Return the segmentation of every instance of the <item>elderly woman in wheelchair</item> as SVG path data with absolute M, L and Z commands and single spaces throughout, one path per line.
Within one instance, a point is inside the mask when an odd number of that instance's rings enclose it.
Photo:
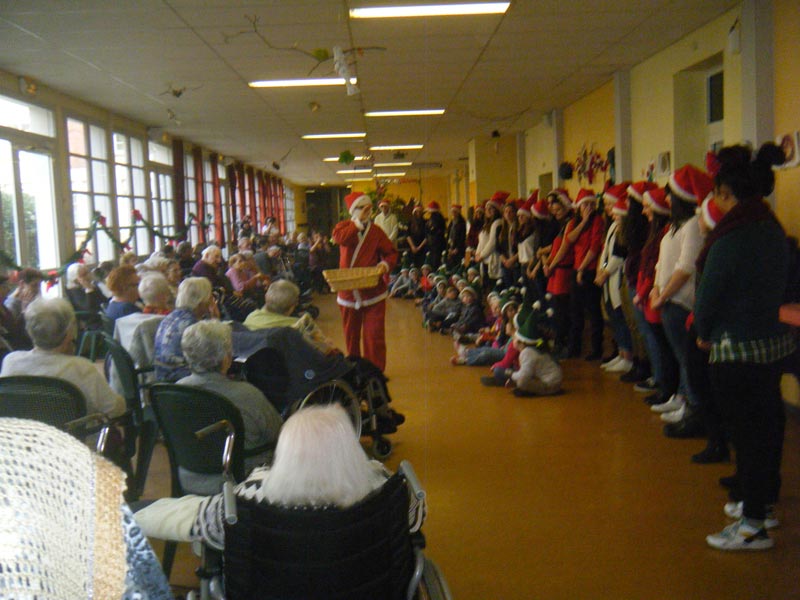
M 306 407 L 289 418 L 281 431 L 272 466 L 255 469 L 247 479 L 235 487 L 238 523 L 234 524 L 223 493 L 209 497 L 190 496 L 160 500 L 135 513 L 138 522 L 148 536 L 179 541 L 199 541 L 225 553 L 225 586 L 230 597 L 330 598 L 413 598 L 423 574 L 440 578 L 433 564 L 412 546 L 412 533 L 422 540 L 419 530 L 425 515 L 424 495 L 409 464 L 404 467 L 407 472 L 393 476 L 378 462 L 369 460 L 361 447 L 349 416 L 336 403 Z M 442 579 L 433 586 L 440 591 L 447 590 Z

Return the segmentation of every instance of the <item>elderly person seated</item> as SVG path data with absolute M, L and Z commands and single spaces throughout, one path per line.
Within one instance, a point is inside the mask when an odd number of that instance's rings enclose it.
M 107 299 L 98 288 L 95 279 L 89 266 L 81 263 L 71 263 L 66 270 L 66 294 L 76 311 L 83 311 L 91 313 L 97 313 L 101 308 L 101 306 Z
M 258 289 L 263 290 L 265 284 L 269 282 L 269 277 L 260 273 L 251 259 L 246 258 L 243 254 L 237 253 L 230 257 L 229 262 L 229 268 L 226 274 L 236 292 L 244 293 L 257 292 Z
M 292 415 L 285 423 L 279 437 L 272 466 L 255 469 L 235 490 L 238 496 L 266 503 L 295 507 L 327 507 L 349 508 L 382 486 L 390 475 L 379 462 L 369 459 L 360 445 L 349 417 L 339 404 L 310 406 Z M 190 541 L 201 540 L 218 550 L 224 548 L 224 533 L 222 503 L 222 493 L 208 497 L 190 495 L 179 498 L 161 499 L 135 514 L 136 518 L 147 536 L 177 541 Z
M 40 296 L 43 277 L 40 271 L 33 268 L 27 267 L 19 271 L 17 281 L 17 288 L 9 295 L 4 300 L 4 306 L 12 314 L 14 318 L 21 318 L 28 306 L 36 299 Z
M 143 277 L 139 284 L 138 291 L 144 305 L 144 310 L 117 319 L 115 323 L 114 336 L 131 355 L 137 366 L 151 365 L 153 361 L 155 335 L 159 324 L 170 311 L 170 305 L 173 301 L 172 291 L 166 279 L 160 274 L 151 273 Z
M 306 340 L 324 354 L 337 351 L 331 340 L 324 335 L 310 315 L 306 314 L 299 318 L 293 315 L 299 300 L 299 288 L 290 281 L 283 279 L 271 283 L 265 295 L 265 304 L 263 308 L 252 311 L 247 317 L 243 323 L 250 331 L 279 327 L 292 327 L 302 332 Z
M 206 320 L 187 327 L 182 336 L 181 347 L 191 374 L 177 381 L 178 384 L 200 388 L 216 392 L 227 399 L 238 408 L 241 414 L 245 430 L 244 446 L 246 450 L 274 444 L 277 439 L 283 420 L 275 408 L 258 388 L 247 382 L 228 379 L 226 375 L 232 363 L 232 338 L 230 326 L 217 320 Z M 246 458 L 245 466 L 248 471 L 254 467 L 265 463 L 271 456 L 271 451 L 260 455 Z M 185 485 L 190 489 L 199 489 L 193 482 Z M 211 493 L 219 489 L 218 480 L 216 487 Z
M 203 319 L 210 318 L 218 319 L 220 314 L 212 293 L 211 283 L 204 277 L 189 277 L 183 281 L 179 287 L 176 299 L 176 308 L 161 322 L 156 333 L 154 361 L 156 379 L 163 382 L 174 382 L 191 374 L 181 349 L 181 338 L 186 328 Z
M 141 308 L 137 303 L 139 299 L 138 287 L 140 282 L 140 278 L 134 266 L 126 264 L 113 269 L 107 277 L 106 284 L 113 295 L 105 310 L 105 314 L 114 321 L 118 318 L 137 312 L 141 312 Z
M 5 301 L 9 293 L 10 289 L 8 278 L 6 275 L 0 274 L 0 339 L 0 359 L 10 350 L 30 349 L 32 345 L 25 331 L 25 324 L 22 315 L 16 316 L 5 306 Z
M 232 292 L 233 290 L 231 283 L 224 275 L 220 273 L 220 268 L 223 262 L 222 253 L 219 247 L 214 245 L 210 245 L 202 251 L 201 258 L 193 266 L 191 274 L 197 277 L 205 277 L 210 281 L 213 287 L 223 288 L 227 292 Z
M 77 328 L 74 310 L 66 299 L 38 299 L 29 306 L 25 314 L 26 330 L 34 345 L 33 350 L 11 352 L 3 361 L 0 377 L 18 375 L 46 376 L 66 380 L 79 388 L 85 397 L 89 413 L 103 413 L 111 417 L 121 415 L 126 409 L 125 400 L 112 390 L 93 363 L 85 358 L 74 355 Z

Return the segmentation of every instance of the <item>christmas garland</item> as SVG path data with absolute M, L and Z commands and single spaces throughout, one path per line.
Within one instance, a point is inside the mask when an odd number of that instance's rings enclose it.
M 98 230 L 103 231 L 119 251 L 131 251 L 131 242 L 135 234 L 136 224 L 141 222 L 151 235 L 167 240 L 171 242 L 185 239 L 187 230 L 193 221 L 205 229 L 212 223 L 199 220 L 196 215 L 190 212 L 188 222 L 177 227 L 177 233 L 173 235 L 168 235 L 158 231 L 143 216 L 138 210 L 132 210 L 134 222 L 129 228 L 130 233 L 126 240 L 121 240 L 115 237 L 112 231 L 108 228 L 105 216 L 96 211 L 84 238 L 79 247 L 70 255 L 62 266 L 42 274 L 47 283 L 48 290 L 58 282 L 59 278 L 63 277 L 70 264 L 77 262 L 83 262 L 85 254 L 91 254 L 88 246 Z M 15 259 L 0 248 L 0 266 L 16 271 L 21 271 L 23 267 L 16 264 Z

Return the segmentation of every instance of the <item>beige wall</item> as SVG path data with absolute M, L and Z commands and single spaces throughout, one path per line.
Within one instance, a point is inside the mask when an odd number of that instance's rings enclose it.
M 541 122 L 525 132 L 525 142 L 526 162 L 525 166 L 528 189 L 528 194 L 539 187 L 538 181 L 541 174 L 552 173 L 555 181 L 557 168 L 554 163 L 555 151 L 554 152 L 555 138 L 554 129 L 548 120 L 543 118 Z
M 615 145 L 614 89 L 613 82 L 609 82 L 564 109 L 563 114 L 563 154 L 561 161 L 568 161 L 574 164 L 579 153 L 584 146 L 590 150 L 594 147 L 604 160 L 608 151 Z M 571 180 L 566 182 L 566 187 L 573 199 L 581 187 L 591 188 L 597 191 L 602 190 L 604 173 L 599 173 L 591 184 L 585 179 L 579 181 L 576 173 Z
M 386 190 L 387 195 L 399 198 L 406 202 L 413 198 L 425 205 L 432 201 L 438 202 L 444 209 L 449 207 L 451 186 L 449 177 L 445 176 L 425 177 L 421 179 L 405 179 L 395 183 L 388 183 Z M 352 191 L 367 192 L 375 190 L 375 182 L 353 182 Z
M 737 7 L 633 68 L 631 74 L 632 173 L 635 180 L 643 177 L 650 163 L 655 161 L 660 153 L 667 151 L 675 159 L 674 130 L 680 125 L 675 118 L 675 103 L 674 78 L 680 72 L 699 65 L 725 50 L 728 30 L 740 13 Z M 736 143 L 741 141 L 741 58 L 725 52 L 723 56 L 725 110 L 724 143 Z M 666 177 L 661 177 L 659 183 L 666 183 Z M 673 163 L 672 168 L 681 166 Z
M 776 137 L 792 131 L 800 130 L 800 38 L 800 8 L 795 0 L 775 0 L 774 5 L 775 41 L 775 129 Z M 776 211 L 787 232 L 800 237 L 800 166 L 776 172 Z
M 482 136 L 469 141 L 469 171 L 470 183 L 475 182 L 475 197 L 479 201 L 489 198 L 495 191 L 504 190 L 509 192 L 514 196 L 517 189 L 517 141 L 515 135 L 496 137 Z

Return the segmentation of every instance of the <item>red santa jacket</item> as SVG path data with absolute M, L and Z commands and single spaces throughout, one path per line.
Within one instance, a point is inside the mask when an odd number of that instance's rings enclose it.
M 333 239 L 340 247 L 340 268 L 372 267 L 384 262 L 388 273 L 395 267 L 398 256 L 397 251 L 382 229 L 370 221 L 363 232 L 360 232 L 352 220 L 338 222 L 331 235 Z M 339 291 L 337 297 L 338 304 L 342 306 L 359 309 L 363 306 L 369 306 L 384 300 L 388 295 L 386 278 L 382 277 L 375 287 L 356 290 Z

